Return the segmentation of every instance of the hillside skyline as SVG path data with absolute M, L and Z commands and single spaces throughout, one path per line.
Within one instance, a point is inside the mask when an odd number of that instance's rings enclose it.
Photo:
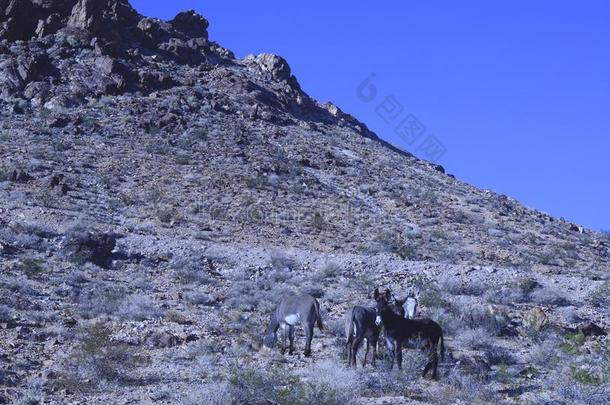
M 250 53 L 273 52 L 286 58 L 305 91 L 322 102 L 331 101 L 366 124 L 383 139 L 424 159 L 432 160 L 420 148 L 430 134 L 447 150 L 438 161 L 450 173 L 475 186 L 511 196 L 528 206 L 597 230 L 610 229 L 610 219 L 605 211 L 610 201 L 610 193 L 602 187 L 610 172 L 604 156 L 610 145 L 604 136 L 610 128 L 610 83 L 606 74 L 610 68 L 607 38 L 610 33 L 604 22 L 610 14 L 610 7 L 602 2 L 593 2 L 575 9 L 564 2 L 514 5 L 505 7 L 474 2 L 446 7 L 386 1 L 373 9 L 360 4 L 347 9 L 339 5 L 322 4 L 286 9 L 276 0 L 254 5 L 240 4 L 237 13 L 234 5 L 181 0 L 162 5 L 140 1 L 133 1 L 134 7 L 143 14 L 168 20 L 185 8 L 194 8 L 211 21 L 210 38 L 243 57 Z M 396 129 L 411 114 L 425 129 L 425 133 L 414 143 L 397 134 Z M 389 124 L 377 111 L 387 96 L 392 96 L 403 112 Z M 372 74 L 379 94 L 373 102 L 363 102 L 358 96 L 357 87 Z

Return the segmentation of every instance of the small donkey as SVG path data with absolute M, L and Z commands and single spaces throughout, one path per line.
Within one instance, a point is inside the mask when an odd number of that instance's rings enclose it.
M 416 313 L 417 312 L 418 300 L 416 295 L 412 293 L 408 293 L 410 294 L 407 296 L 403 302 L 403 307 L 405 310 L 405 318 L 410 319 L 415 319 Z
M 323 329 L 323 325 L 320 313 L 320 309 L 318 301 L 312 296 L 307 294 L 301 294 L 299 295 L 291 295 L 282 299 L 276 308 L 271 318 L 271 321 L 266 331 L 263 341 L 265 347 L 272 348 L 277 340 L 277 331 L 281 326 L 283 330 L 288 329 L 289 345 L 289 354 L 292 355 L 294 350 L 294 330 L 296 325 L 303 324 L 306 335 L 306 342 L 304 354 L 308 358 L 311 354 L 311 344 L 314 333 L 314 326 L 316 323 L 321 332 Z M 286 335 L 284 332 L 283 337 L 283 345 L 282 352 L 286 347 Z
M 362 364 L 365 368 L 370 348 L 372 348 L 372 357 L 371 362 L 374 367 L 376 364 L 377 352 L 377 348 L 381 327 L 375 323 L 376 315 L 376 308 L 367 308 L 360 306 L 355 306 L 346 314 L 345 321 L 346 342 L 348 357 L 348 366 L 357 367 L 357 353 L 364 339 L 366 339 L 366 350 Z M 395 304 L 390 304 L 390 308 L 399 316 L 405 316 L 405 311 L 403 307 L 405 301 L 395 300 Z
M 383 295 L 376 289 L 374 293 L 374 297 L 377 302 L 376 311 L 376 324 L 379 325 L 383 324 L 386 332 L 386 342 L 390 351 L 390 357 L 392 361 L 391 368 L 397 363 L 398 368 L 402 370 L 402 347 L 408 345 L 409 340 L 417 339 L 425 345 L 421 348 L 429 350 L 430 359 L 424 368 L 423 377 L 431 370 L 433 379 L 437 379 L 438 357 L 438 346 L 440 342 L 441 359 L 444 358 L 444 341 L 442 328 L 435 322 L 429 319 L 413 320 L 404 318 L 394 313 L 390 306 L 389 301 L 392 295 L 388 288 Z

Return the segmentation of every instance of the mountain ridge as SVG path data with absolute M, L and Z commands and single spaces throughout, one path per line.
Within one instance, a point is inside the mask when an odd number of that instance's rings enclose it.
M 356 395 L 366 404 L 388 395 L 404 401 L 425 400 L 485 402 L 519 391 L 519 399 L 540 402 L 521 375 L 533 375 L 544 398 L 556 399 L 563 388 L 574 360 L 556 352 L 561 366 L 544 374 L 521 367 L 527 361 L 547 370 L 535 352 L 573 343 L 565 333 L 577 333 L 591 323 L 608 329 L 605 312 L 610 242 L 604 235 L 526 207 L 511 198 L 472 186 L 444 173 L 443 168 L 390 145 L 332 103 L 323 104 L 306 95 L 284 58 L 267 53 L 240 58 L 208 38 L 208 20 L 190 10 L 168 21 L 141 16 L 124 0 L 0 0 L 0 341 L 7 354 L 0 353 L 0 403 L 35 396 L 56 404 L 69 400 L 101 403 L 139 401 L 197 403 L 216 397 L 219 403 L 249 401 L 240 395 L 257 389 L 256 381 L 273 380 L 275 365 L 295 381 L 312 381 L 328 372 L 327 382 L 350 381 L 355 384 L 334 391 Z M 450 355 L 441 368 L 441 383 L 431 383 L 406 370 L 413 392 L 377 384 L 388 375 L 382 368 L 359 372 L 345 371 L 340 361 L 344 346 L 342 317 L 352 304 L 370 305 L 369 294 L 377 286 L 389 286 L 399 295 L 418 289 L 422 314 L 439 322 L 447 332 Z M 314 359 L 288 358 L 260 349 L 260 333 L 280 295 L 303 290 L 319 297 L 328 329 L 314 338 Z M 595 352 L 596 337 L 586 336 L 582 347 Z M 409 363 L 418 364 L 418 355 L 410 354 Z M 503 371 L 513 380 L 496 379 Z M 254 386 L 233 386 L 241 380 Z M 477 386 L 469 393 L 465 381 Z

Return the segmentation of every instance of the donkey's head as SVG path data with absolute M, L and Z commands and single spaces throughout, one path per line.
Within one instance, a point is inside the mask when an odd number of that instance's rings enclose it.
M 382 314 L 388 311 L 392 311 L 389 303 L 392 297 L 391 291 L 387 288 L 384 293 L 380 293 L 377 287 L 374 292 L 374 298 L 377 303 L 376 308 L 376 318 L 375 323 L 379 326 L 382 322 Z

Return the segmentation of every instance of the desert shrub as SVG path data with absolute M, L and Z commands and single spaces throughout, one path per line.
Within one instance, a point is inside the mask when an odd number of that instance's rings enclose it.
M 22 259 L 22 260 L 14 266 L 14 270 L 24 273 L 27 277 L 31 279 L 35 279 L 43 275 L 45 271 L 44 263 L 40 260 L 31 258 Z
M 448 374 L 443 384 L 435 388 L 434 395 L 440 403 L 456 403 L 456 400 L 464 401 L 467 403 L 493 403 L 495 392 L 489 386 L 489 382 L 480 375 L 471 375 L 457 368 L 453 368 Z
M 479 281 L 475 280 L 470 280 L 465 283 L 458 279 L 450 276 L 445 276 L 440 278 L 438 282 L 441 291 L 446 292 L 452 295 L 460 295 L 479 296 L 483 294 L 487 289 L 485 285 Z
M 333 335 L 337 337 L 341 337 L 344 344 L 345 342 L 343 339 L 345 336 L 345 320 L 342 318 L 338 319 L 331 319 L 325 320 L 324 326 L 326 331 Z
M 510 350 L 500 346 L 488 345 L 484 350 L 485 357 L 490 365 L 511 365 L 517 363 L 511 351 Z
M 581 350 L 586 340 L 585 335 L 581 332 L 576 333 L 568 333 L 565 337 L 563 342 L 560 346 L 562 352 L 568 355 L 574 355 L 580 353 Z
M 85 291 L 79 296 L 79 311 L 82 317 L 89 319 L 104 315 L 111 315 L 117 313 L 121 304 L 125 299 L 127 294 L 125 290 L 121 288 L 99 284 L 94 286 L 91 290 Z
M 87 383 L 95 385 L 101 380 L 113 382 L 127 382 L 132 380 L 131 375 L 136 368 L 148 362 L 148 358 L 137 352 L 133 347 L 123 343 L 115 341 L 111 338 L 113 330 L 102 324 L 94 324 L 84 330 L 79 342 L 64 366 L 64 378 L 60 379 L 66 384 L 75 385 L 70 388 L 80 390 L 88 388 Z
M 142 295 L 131 295 L 122 300 L 117 309 L 117 315 L 123 319 L 137 321 L 142 321 L 152 319 L 157 319 L 162 317 L 163 313 L 152 301 L 149 297 Z
M 166 206 L 159 206 L 154 209 L 154 214 L 159 221 L 164 224 L 168 224 L 173 222 L 177 222 L 183 219 L 182 215 L 177 208 Z
M 223 405 L 235 403 L 229 385 L 225 383 L 218 383 L 216 384 L 202 385 L 190 389 L 185 394 L 180 394 L 175 398 L 176 402 L 185 405 L 198 405 L 202 404 L 217 405 Z
M 495 335 L 499 334 L 503 330 L 508 326 L 509 322 L 508 318 L 501 314 L 495 314 L 490 311 L 490 309 L 482 305 L 463 305 L 456 309 L 458 310 L 460 319 L 469 327 L 475 329 L 482 328 Z
M 159 318 L 163 316 L 163 312 L 155 305 L 150 298 L 144 295 L 128 295 L 125 289 L 117 287 L 101 284 L 95 285 L 92 289 L 83 292 L 79 298 L 79 310 L 80 314 L 83 318 L 90 319 L 103 315 L 116 316 L 122 319 L 129 320 L 140 321 Z
M 390 231 L 385 231 L 378 234 L 375 238 L 375 242 L 377 246 L 377 251 L 386 252 L 395 254 L 404 260 L 415 258 L 417 254 L 416 247 L 413 245 L 406 242 L 400 234 Z
M 333 262 L 327 262 L 322 268 L 320 272 L 319 273 L 321 278 L 325 279 L 334 278 L 340 275 L 342 270 L 340 266 L 337 263 Z
M 199 305 L 212 306 L 216 304 L 217 302 L 216 298 L 211 294 L 206 293 L 198 291 L 193 291 L 185 294 L 184 296 L 187 302 L 193 305 Z
M 78 270 L 72 270 L 68 276 L 66 277 L 66 281 L 68 285 L 73 286 L 78 286 L 82 284 L 88 283 L 90 280 L 86 274 L 85 272 Z
M 590 293 L 588 298 L 592 305 L 599 308 L 607 308 L 610 304 L 610 281 L 605 281 L 599 286 L 591 293 Z
M 451 312 L 443 308 L 436 307 L 431 310 L 429 314 L 429 317 L 438 323 L 442 328 L 445 335 L 454 335 L 463 327 L 463 322 Z
M 506 285 L 494 288 L 490 288 L 484 294 L 484 299 L 488 302 L 496 304 L 508 305 L 512 305 L 516 303 L 520 303 L 527 302 L 529 298 L 528 294 L 524 293 L 522 289 L 518 286 L 514 285 Z
M 263 281 L 255 282 L 248 280 L 234 282 L 227 293 L 226 298 L 224 302 L 224 306 L 229 309 L 236 309 L 242 311 L 251 311 L 255 309 L 267 313 L 271 311 L 277 303 L 278 298 L 286 294 L 288 290 L 277 285 L 271 289 L 272 285 Z
M 541 286 L 535 279 L 527 277 L 521 279 L 517 282 L 518 286 L 524 294 L 529 294 L 533 292 L 537 289 L 541 288 Z
M 474 329 L 465 329 L 458 333 L 455 337 L 455 342 L 454 344 L 458 347 L 465 347 L 478 350 L 490 347 L 493 341 L 493 339 L 488 330 L 481 328 Z
M 360 388 L 360 382 L 358 374 L 354 370 L 346 369 L 343 365 L 330 360 L 324 360 L 313 365 L 306 370 L 303 377 L 306 395 L 306 403 L 311 404 L 325 404 L 330 405 L 339 404 L 350 404 L 354 402 L 358 396 Z
M 247 187 L 253 189 L 262 189 L 268 184 L 266 176 L 260 174 L 256 174 L 258 175 L 246 177 L 245 176 L 244 181 Z
M 170 268 L 174 269 L 174 276 L 176 280 L 182 284 L 209 284 L 213 282 L 213 280 L 209 273 L 205 271 L 204 262 L 204 258 L 200 257 L 195 258 L 173 257 L 170 263 Z
M 297 261 L 293 258 L 284 253 L 276 251 L 271 253 L 269 259 L 269 263 L 273 270 L 294 270 L 298 265 Z
M 543 305 L 547 305 L 566 306 L 571 304 L 566 297 L 558 290 L 550 287 L 546 287 L 541 289 L 535 290 L 531 295 L 532 301 L 538 304 Z
M 443 297 L 442 293 L 436 284 L 432 283 L 425 283 L 427 284 L 422 284 L 419 288 L 420 293 L 419 298 L 419 304 L 425 307 L 429 308 L 446 307 L 450 307 L 450 303 Z
M 13 310 L 9 306 L 2 304 L 0 306 L 0 322 L 8 322 L 13 319 Z
M 594 385 L 599 385 L 602 381 L 602 377 L 589 367 L 583 365 L 579 366 L 575 364 L 570 364 L 570 374 L 573 380 L 581 384 Z
M 313 365 L 308 369 L 304 371 L 302 376 L 291 373 L 285 369 L 277 367 L 265 369 L 259 368 L 235 368 L 229 378 L 231 395 L 236 403 L 257 403 L 268 402 L 280 404 L 326 404 L 330 405 L 339 404 L 352 404 L 359 393 L 358 375 L 354 371 L 346 369 L 340 365 L 331 361 L 324 361 Z
M 191 164 L 191 159 L 189 155 L 185 153 L 180 153 L 175 156 L 175 162 L 180 165 L 187 165 Z
M 264 403 L 268 402 L 282 404 L 304 404 L 303 399 L 306 395 L 300 378 L 292 375 L 285 370 L 277 367 L 268 369 L 240 367 L 233 369 L 229 379 L 231 396 L 236 403 Z
M 314 212 L 311 218 L 311 226 L 315 229 L 321 230 L 325 228 L 327 225 L 323 215 L 319 212 Z
M 535 365 L 547 367 L 551 366 L 559 361 L 559 350 L 561 342 L 560 338 L 555 335 L 548 335 L 546 338 L 534 344 L 531 349 L 528 356 L 530 362 Z
M 171 322 L 183 325 L 187 325 L 192 324 L 192 322 L 187 316 L 182 313 L 175 310 L 167 310 L 164 315 L 164 319 L 169 322 Z

